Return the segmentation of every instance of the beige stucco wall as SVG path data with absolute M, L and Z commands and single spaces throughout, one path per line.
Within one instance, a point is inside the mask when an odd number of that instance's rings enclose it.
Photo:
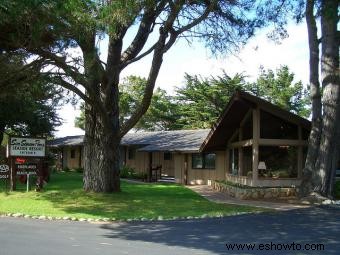
M 227 165 L 226 156 L 226 152 L 224 151 L 217 151 L 216 154 L 215 169 L 192 169 L 192 154 L 188 154 L 188 184 L 194 185 L 209 184 L 211 180 L 224 180 L 225 178 L 226 169 Z
M 149 152 L 146 152 L 136 151 L 135 157 L 136 158 L 128 160 L 128 155 L 126 155 L 126 165 L 133 168 L 138 172 L 141 172 L 148 173 L 149 167 L 149 159 L 150 157 Z M 165 174 L 169 176 L 174 176 L 175 172 L 174 161 L 174 154 L 172 159 L 170 160 L 164 160 L 164 153 L 162 152 L 152 152 L 152 164 L 153 166 L 162 165 L 162 174 Z M 129 153 L 127 151 L 127 149 L 125 153 Z
M 174 170 L 175 182 L 180 184 L 184 184 L 184 161 L 185 157 L 184 154 L 181 154 L 178 153 L 174 154 Z
M 172 159 L 170 160 L 164 160 L 164 152 L 154 152 L 153 151 L 152 156 L 153 165 L 161 165 L 162 167 L 162 174 L 165 174 L 169 176 L 174 176 L 174 155 L 172 155 Z
M 74 147 L 64 147 L 63 150 L 63 168 L 75 169 L 78 168 L 83 167 L 83 155 L 82 155 L 79 154 L 84 152 L 83 151 L 80 146 L 76 146 Z M 75 157 L 73 158 L 71 158 L 71 150 L 75 150 Z M 81 164 L 79 164 L 80 159 L 80 155 L 81 157 Z
M 134 159 L 129 159 L 127 154 L 126 156 L 126 165 L 136 170 L 136 172 L 146 173 L 148 172 L 149 164 L 149 155 L 147 154 L 149 153 L 136 151 Z M 127 151 L 126 149 L 126 153 L 128 153 Z

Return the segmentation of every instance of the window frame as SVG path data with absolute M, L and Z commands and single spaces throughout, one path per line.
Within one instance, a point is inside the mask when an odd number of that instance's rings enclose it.
M 128 160 L 135 160 L 136 156 L 136 148 L 132 147 L 129 147 L 128 150 Z
M 76 157 L 76 149 L 71 149 L 70 152 L 70 157 L 71 159 L 75 159 Z
M 163 155 L 163 160 L 165 161 L 169 161 L 173 159 L 173 156 L 171 152 L 164 152 Z
M 191 156 L 191 165 L 192 169 L 196 169 L 200 170 L 204 169 L 211 170 L 215 170 L 216 168 L 216 153 L 192 153 Z M 206 163 L 207 159 L 207 155 L 212 155 L 210 154 L 214 155 L 214 166 L 212 167 L 207 167 Z M 201 157 L 202 165 L 202 167 L 200 167 L 194 166 L 194 157 L 198 157 L 197 156 Z

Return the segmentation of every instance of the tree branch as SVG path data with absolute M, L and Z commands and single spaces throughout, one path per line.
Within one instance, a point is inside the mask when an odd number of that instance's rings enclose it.
M 123 66 L 127 66 L 126 62 L 127 62 L 134 58 L 138 55 L 145 45 L 149 37 L 149 35 L 152 31 L 152 27 L 158 15 L 154 10 L 150 9 L 145 12 L 145 13 L 140 23 L 138 31 L 135 37 L 130 45 L 123 53 L 121 57 L 121 61 L 123 65 Z

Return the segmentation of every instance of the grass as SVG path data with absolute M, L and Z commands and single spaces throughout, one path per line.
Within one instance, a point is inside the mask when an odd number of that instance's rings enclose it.
M 70 172 L 65 173 L 52 174 L 50 181 L 43 192 L 34 192 L 36 191 L 25 192 L 25 185 L 18 185 L 18 191 L 12 192 L 4 192 L 3 185 L 0 195 L 0 213 L 20 213 L 32 215 L 42 215 L 56 217 L 62 217 L 91 218 L 95 219 L 102 218 L 130 219 L 143 218 L 156 218 L 161 215 L 164 219 L 175 217 L 194 216 L 202 216 L 204 213 L 210 216 L 227 215 L 243 212 L 247 212 L 262 211 L 262 209 L 252 207 L 212 203 L 194 192 L 182 186 L 174 184 L 134 184 L 121 181 L 122 192 L 109 194 L 110 193 L 102 194 L 82 191 L 82 176 L 80 173 Z

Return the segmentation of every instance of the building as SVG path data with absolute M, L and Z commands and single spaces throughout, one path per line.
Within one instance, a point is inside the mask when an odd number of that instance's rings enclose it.
M 233 96 L 222 114 L 211 130 L 187 130 L 152 132 L 145 132 L 129 133 L 123 137 L 121 144 L 122 165 L 128 165 L 137 171 L 151 175 L 153 169 L 159 169 L 163 175 L 174 177 L 175 181 L 182 184 L 208 184 L 216 180 L 223 180 L 248 186 L 259 187 L 289 187 L 299 185 L 307 151 L 307 141 L 311 125 L 309 121 L 274 105 L 264 100 L 245 92 L 238 91 Z M 60 162 L 62 168 L 77 168 L 83 166 L 82 156 L 83 136 L 75 136 L 56 139 L 49 145 L 56 150 L 60 151 Z

